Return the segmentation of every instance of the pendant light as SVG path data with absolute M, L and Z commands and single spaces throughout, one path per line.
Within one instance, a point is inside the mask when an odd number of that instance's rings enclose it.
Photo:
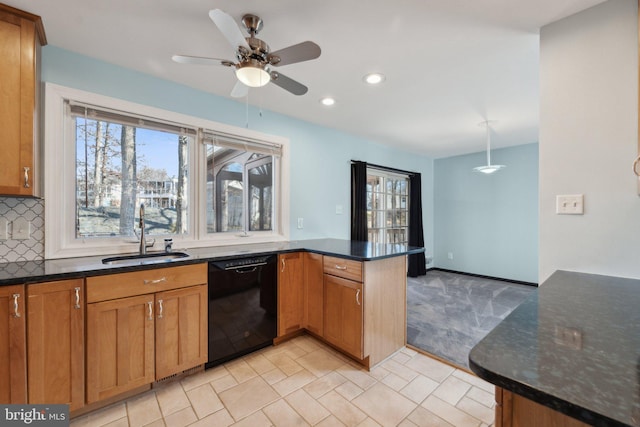
M 474 172 L 480 172 L 486 174 L 492 174 L 499 170 L 507 167 L 504 165 L 492 165 L 490 157 L 490 125 L 491 121 L 487 120 L 480 123 L 479 122 L 479 126 L 486 126 L 487 154 L 487 165 L 473 168 Z

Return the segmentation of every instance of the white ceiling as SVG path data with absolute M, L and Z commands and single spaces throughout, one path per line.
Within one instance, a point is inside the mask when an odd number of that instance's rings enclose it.
M 246 0 L 113 0 L 103 1 L 71 0 L 2 0 L 7 4 L 42 16 L 49 44 L 228 98 L 236 78 L 230 68 L 183 65 L 171 62 L 171 55 L 178 54 L 234 59 L 233 50 L 209 18 L 208 10 L 219 7 L 239 22 L 244 13 L 255 13 L 263 19 L 264 27 L 258 37 L 268 43 L 273 51 L 307 40 L 315 41 L 323 49 L 320 58 L 307 62 L 282 66 L 278 71 L 308 86 L 310 91 L 304 96 L 295 96 L 272 84 L 250 91 L 249 102 L 263 108 L 364 137 L 372 141 L 435 157 L 440 157 L 484 150 L 485 143 L 484 129 L 477 124 L 486 119 L 493 120 L 492 148 L 537 142 L 539 113 L 538 46 L 540 27 L 602 2 L 603 0 L 377 0 L 357 1 L 333 0 Z M 371 87 L 364 84 L 361 77 L 372 71 L 384 73 L 387 79 L 381 86 Z M 318 99 L 328 95 L 336 97 L 336 105 L 331 108 L 322 106 Z

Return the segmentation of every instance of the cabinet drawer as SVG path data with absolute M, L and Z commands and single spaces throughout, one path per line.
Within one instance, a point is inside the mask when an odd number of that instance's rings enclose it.
M 190 265 L 171 267 L 91 277 L 86 278 L 86 290 L 88 303 L 145 294 L 203 284 L 207 284 L 207 263 Z
M 324 256 L 323 264 L 324 266 L 324 273 L 348 279 L 356 281 L 362 282 L 362 262 L 346 259 L 328 256 Z

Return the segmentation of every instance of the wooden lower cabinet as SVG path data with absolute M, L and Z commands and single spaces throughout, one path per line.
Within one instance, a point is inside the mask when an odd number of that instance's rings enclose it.
M 304 317 L 303 313 L 304 291 L 303 283 L 304 279 L 304 252 L 292 252 L 278 255 L 278 314 L 277 337 L 281 337 L 291 333 L 296 332 L 302 329 Z
M 25 285 L 17 285 L 0 287 L 0 404 L 23 404 L 27 402 L 26 337 Z
M 207 294 L 207 285 L 202 285 L 163 292 L 156 294 L 156 326 L 155 333 L 156 381 L 207 362 L 207 348 L 208 344 L 207 329 L 207 309 L 208 305 Z
M 323 337 L 324 333 L 324 328 L 323 321 L 324 317 L 323 310 L 324 293 L 323 270 L 323 255 L 312 253 L 305 253 L 304 266 L 304 327 L 309 331 L 319 337 Z
M 154 355 L 154 332 L 155 328 L 154 309 L 154 294 L 138 296 L 88 304 L 87 313 L 87 403 L 97 402 L 153 382 L 155 378 Z
M 589 425 L 552 409 L 539 404 L 515 393 L 496 387 L 496 406 L 495 427 L 586 427 Z
M 28 404 L 67 404 L 72 412 L 84 406 L 85 397 L 84 330 L 85 314 L 84 279 L 77 279 L 27 285 L 28 351 Z
M 331 343 L 358 359 L 363 359 L 363 326 L 362 283 L 330 275 L 325 273 L 324 278 L 324 338 Z

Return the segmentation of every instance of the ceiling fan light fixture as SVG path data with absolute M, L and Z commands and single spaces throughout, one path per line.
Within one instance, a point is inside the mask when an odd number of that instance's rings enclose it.
M 385 81 L 385 77 L 383 74 L 379 73 L 369 73 L 363 77 L 363 79 L 367 84 L 372 85 L 377 85 Z
M 507 167 L 504 165 L 492 165 L 490 155 L 490 123 L 495 122 L 487 120 L 480 123 L 479 122 L 479 126 L 483 126 L 486 127 L 487 155 L 487 165 L 477 167 L 473 168 L 473 171 L 476 172 L 487 174 L 487 175 L 492 174 Z
M 271 76 L 264 65 L 255 60 L 251 59 L 251 60 L 244 61 L 238 65 L 235 72 L 238 79 L 244 84 L 249 87 L 260 87 L 264 86 L 270 82 Z

